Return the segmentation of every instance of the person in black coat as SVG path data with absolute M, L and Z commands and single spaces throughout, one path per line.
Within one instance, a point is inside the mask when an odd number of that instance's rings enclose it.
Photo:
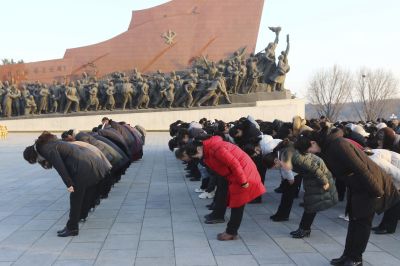
M 243 119 L 245 120 L 241 122 L 233 127 L 229 130 L 229 134 L 234 140 L 237 145 L 241 147 L 245 146 L 247 144 L 254 144 L 259 142 L 262 136 L 261 132 L 253 122 L 248 119 Z
M 122 159 L 122 163 L 123 167 L 121 170 L 121 174 L 123 175 L 124 174 L 126 169 L 129 167 L 130 163 L 130 161 L 127 155 L 119 146 L 109 139 L 105 137 L 101 136 L 96 132 L 94 132 L 89 133 L 89 134 L 98 140 L 104 143 L 105 143 L 111 147 L 117 152 L 121 155 Z
M 98 135 L 102 136 L 110 140 L 114 143 L 122 150 L 123 150 L 126 155 L 129 159 L 131 161 L 132 156 L 132 152 L 123 138 L 118 131 L 110 127 L 102 129 L 101 129 L 97 131 Z
M 362 151 L 358 149 L 342 137 L 334 134 L 328 134 L 328 129 L 324 129 L 319 132 L 303 132 L 297 141 L 296 146 L 300 152 L 318 153 L 323 159 L 334 176 L 343 178 L 348 188 L 348 197 L 346 209 L 350 219 L 348 229 L 344 253 L 341 257 L 331 261 L 331 265 L 362 265 L 362 255 L 366 248 L 369 239 L 373 217 L 375 213 L 379 214 L 387 210 L 393 210 L 393 213 L 400 213 L 400 196 L 392 181 L 392 178 L 388 175 Z M 386 222 L 397 225 L 397 218 L 394 214 Z
M 76 130 L 70 130 L 62 133 L 62 139 L 65 141 L 79 141 L 83 142 L 88 143 L 98 148 L 104 155 L 111 164 L 112 168 L 110 172 L 110 175 L 105 178 L 101 184 L 99 184 L 99 193 L 102 198 L 107 198 L 112 186 L 116 181 L 118 179 L 120 179 L 121 173 L 123 169 L 125 162 L 122 156 L 115 150 L 107 144 L 98 140 L 89 134 L 87 133 Z
M 135 140 L 128 128 L 127 128 L 123 125 L 117 122 L 110 119 L 103 118 L 102 122 L 103 124 L 104 129 L 110 128 L 110 127 L 116 130 L 122 137 L 126 144 L 128 148 L 130 153 L 130 157 L 131 161 L 133 161 L 137 158 L 135 158 L 134 150 Z
M 78 235 L 79 231 L 79 222 L 82 213 L 85 213 L 90 208 L 93 198 L 96 193 L 97 185 L 109 173 L 110 169 L 109 164 L 105 164 L 103 160 L 92 151 L 86 148 L 60 140 L 54 135 L 45 131 L 39 137 L 32 146 L 28 146 L 24 151 L 23 156 L 30 164 L 34 164 L 38 162 L 46 169 L 54 167 L 59 174 L 70 193 L 70 210 L 69 219 L 66 226 L 63 230 L 58 231 L 58 236 L 62 237 Z

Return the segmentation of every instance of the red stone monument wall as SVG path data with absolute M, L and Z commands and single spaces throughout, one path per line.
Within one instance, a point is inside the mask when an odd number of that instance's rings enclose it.
M 61 79 L 65 76 L 72 77 L 80 74 L 84 71 L 95 73 L 100 77 L 111 72 L 132 70 L 136 66 L 140 72 L 152 72 L 159 69 L 164 72 L 184 69 L 189 66 L 194 58 L 203 55 L 214 61 L 228 57 L 234 51 L 240 48 L 247 47 L 247 53 L 251 53 L 255 50 L 264 1 L 264 0 L 173 0 L 165 4 L 141 11 L 133 11 L 131 22 L 127 31 L 109 40 L 89 46 L 71 49 L 67 49 L 63 59 L 12 65 L 0 66 L 0 80 L 31 81 L 38 80 L 49 83 L 56 79 Z

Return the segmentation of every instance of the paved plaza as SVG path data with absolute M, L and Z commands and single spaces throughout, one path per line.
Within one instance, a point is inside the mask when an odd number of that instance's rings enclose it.
M 199 199 L 193 189 L 199 186 L 199 182 L 191 182 L 184 177 L 183 166 L 168 149 L 167 144 L 169 137 L 167 133 L 149 133 L 146 142 L 144 159 L 132 164 L 120 183 L 116 184 L 110 194 L 81 226 L 79 237 L 58 238 L 56 231 L 64 227 L 67 219 L 69 204 L 68 192 L 55 170 L 46 171 L 37 165 L 32 166 L 23 160 L 22 153 L 25 146 L 32 143 L 38 134 L 10 134 L 6 140 L 0 140 L 0 266 L 11 265 L 167 265 L 307 265 L 329 265 L 329 260 L 342 254 L 346 234 L 347 222 L 336 217 L 344 211 L 343 202 L 327 211 L 317 215 L 310 238 L 296 239 L 289 238 L 289 232 L 297 228 L 303 209 L 297 205 L 301 199 L 296 199 L 289 222 L 275 223 L 268 218 L 277 208 L 281 196 L 272 191 L 280 183 L 279 176 L 272 172 L 267 174 L 266 186 L 268 191 L 261 205 L 246 205 L 244 218 L 239 231 L 240 239 L 236 241 L 222 242 L 216 240 L 217 233 L 223 232 L 227 224 L 207 225 L 203 223 L 203 216 L 209 212 L 204 206 L 212 201 Z M 364 255 L 365 265 L 400 265 L 400 229 L 394 235 L 371 235 L 367 250 Z M 376 224 L 381 217 L 377 217 Z

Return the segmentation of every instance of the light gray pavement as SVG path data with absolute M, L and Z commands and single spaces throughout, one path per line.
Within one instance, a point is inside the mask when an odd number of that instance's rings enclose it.
M 342 255 L 347 223 L 337 218 L 343 211 L 344 207 L 342 203 L 328 211 L 318 214 L 310 237 L 303 240 L 289 238 L 289 232 L 297 228 L 302 212 L 297 198 L 289 221 L 281 223 L 270 222 L 269 217 L 276 209 L 281 195 L 272 192 L 279 182 L 279 177 L 273 172 L 267 175 L 267 192 L 261 205 L 247 205 L 240 231 L 240 239 L 236 241 L 220 242 L 216 240 L 217 233 L 224 231 L 226 224 L 210 225 L 203 224 L 203 216 L 209 212 L 204 206 L 212 200 L 200 200 L 194 190 L 200 182 L 191 182 L 184 177 L 183 165 L 177 161 L 167 147 L 168 133 L 150 133 L 147 139 L 144 159 L 133 164 L 119 183 L 115 186 L 107 199 L 91 214 L 86 223 L 82 224 L 79 236 L 72 238 L 58 238 L 55 232 L 66 224 L 69 205 L 68 195 L 62 181 L 54 170 L 47 171 L 36 165 L 31 166 L 22 159 L 23 148 L 31 143 L 38 134 L 10 134 L 7 140 L 0 140 L 0 266 L 8 265 L 170 265 L 329 265 L 329 259 Z M 400 265 L 400 229 L 396 234 L 383 236 L 371 235 L 370 242 L 364 257 L 367 265 Z

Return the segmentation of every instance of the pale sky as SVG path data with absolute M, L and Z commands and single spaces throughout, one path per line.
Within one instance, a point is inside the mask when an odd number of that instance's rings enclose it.
M 299 96 L 304 96 L 309 78 L 316 70 L 337 64 L 354 71 L 361 66 L 376 68 L 383 68 L 391 70 L 400 78 L 400 29 L 400 1 L 394 0 L 265 0 L 263 14 L 257 46 L 257 52 L 263 49 L 274 37 L 273 33 L 267 30 L 267 26 L 282 26 L 283 30 L 279 50 L 285 49 L 284 35 L 289 33 L 291 37 L 291 48 L 289 59 L 291 70 L 287 77 L 286 86 Z M 0 58 L 22 59 L 26 62 L 62 58 L 66 49 L 93 44 L 110 38 L 127 30 L 131 16 L 131 11 L 151 7 L 169 1 L 163 0 L 16 0 L 1 0 L 0 27 Z

